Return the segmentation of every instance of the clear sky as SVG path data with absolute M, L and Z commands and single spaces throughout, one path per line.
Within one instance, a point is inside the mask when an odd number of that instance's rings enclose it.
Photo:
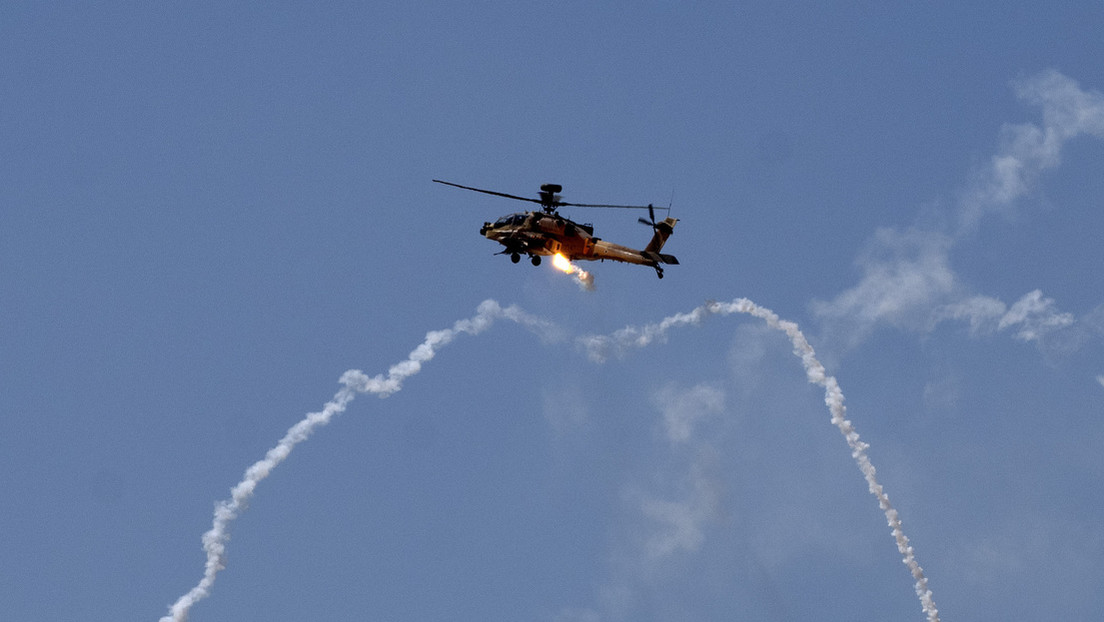
M 214 507 L 296 423 L 334 398 L 348 369 L 384 375 L 428 338 L 497 305 L 526 312 L 530 326 L 501 317 L 476 335 L 459 332 L 385 399 L 359 394 L 274 468 L 229 527 L 224 569 L 189 618 L 203 620 L 868 620 L 926 619 L 885 517 L 787 335 L 742 312 L 674 326 L 641 347 L 616 347 L 627 333 L 715 302 L 746 298 L 798 324 L 846 398 L 847 412 L 909 537 L 943 620 L 1104 619 L 1104 244 L 1104 5 L 1099 0 L 1052 3 L 672 3 L 4 3 L 0 10 L 0 615 L 3 620 L 157 620 L 202 578 Z M 511 264 L 477 229 L 525 204 L 430 183 L 435 178 L 526 196 L 557 182 L 567 202 L 671 204 L 679 223 L 665 250 L 681 259 L 660 282 L 648 267 L 589 263 L 597 288 L 587 292 L 548 265 Z M 640 247 L 651 235 L 630 212 L 570 211 L 605 239 Z

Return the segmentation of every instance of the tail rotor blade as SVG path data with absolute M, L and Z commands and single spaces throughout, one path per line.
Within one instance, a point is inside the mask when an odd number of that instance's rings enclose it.
M 649 214 L 650 219 L 638 218 L 638 222 L 649 226 L 656 230 L 657 224 L 655 220 L 654 209 L 653 205 L 649 204 L 647 207 Z

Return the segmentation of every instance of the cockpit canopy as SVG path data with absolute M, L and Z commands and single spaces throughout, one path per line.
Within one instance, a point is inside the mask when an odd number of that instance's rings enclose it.
M 527 213 L 515 213 L 499 218 L 494 224 L 495 228 L 507 226 L 519 226 L 523 224 L 527 217 Z

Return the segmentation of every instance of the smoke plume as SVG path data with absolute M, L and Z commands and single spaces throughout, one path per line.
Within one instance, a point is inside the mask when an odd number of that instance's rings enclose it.
M 345 410 L 358 393 L 373 393 L 382 398 L 398 392 L 406 379 L 416 374 L 440 349 L 462 334 L 477 335 L 488 329 L 496 319 L 507 319 L 519 323 L 549 340 L 558 339 L 558 332 L 553 325 L 529 315 L 514 306 L 504 308 L 491 299 L 479 305 L 475 316 L 457 321 L 451 328 L 427 333 L 424 341 L 412 351 L 406 359 L 392 366 L 387 373 L 370 377 L 358 370 L 348 370 L 339 378 L 342 386 L 321 411 L 308 414 L 289 429 L 283 438 L 258 461 L 247 469 L 242 480 L 232 488 L 230 498 L 216 503 L 212 527 L 201 537 L 206 557 L 203 576 L 195 586 L 176 601 L 160 622 L 185 622 L 193 605 L 209 595 L 217 575 L 226 566 L 225 555 L 230 525 L 247 507 L 258 484 L 289 456 L 294 447 L 309 438 L 314 431 Z M 915 580 L 915 589 L 929 622 L 939 622 L 938 613 L 924 574 L 902 529 L 899 517 L 875 476 L 876 472 L 866 453 L 869 446 L 863 442 L 847 417 L 843 394 L 835 378 L 827 374 L 811 346 L 795 323 L 782 320 L 773 312 L 743 298 L 727 303 L 709 302 L 687 313 L 677 314 L 643 327 L 628 327 L 607 336 L 585 336 L 577 339 L 591 359 L 599 362 L 633 348 L 641 348 L 665 337 L 670 328 L 698 324 L 709 315 L 749 314 L 764 320 L 769 326 L 788 334 L 795 353 L 801 359 L 809 382 L 825 388 L 825 402 L 831 414 L 831 421 L 845 437 L 854 458 L 885 515 L 905 564 Z
M 800 358 L 805 369 L 808 381 L 825 389 L 825 402 L 829 409 L 832 423 L 837 426 L 851 450 L 853 458 L 866 479 L 870 493 L 874 495 L 887 520 L 903 562 L 908 568 L 915 581 L 914 588 L 929 622 L 939 622 L 938 612 L 926 577 L 903 530 L 899 515 L 876 478 L 876 470 L 866 453 L 869 445 L 862 441 L 851 422 L 847 420 L 843 394 L 836 379 L 828 374 L 796 323 L 779 319 L 777 314 L 742 297 L 729 303 L 709 302 L 687 313 L 676 314 L 657 323 L 638 327 L 627 327 L 607 336 L 586 336 L 578 340 L 591 359 L 600 362 L 612 355 L 621 355 L 628 349 L 645 347 L 658 340 L 665 340 L 668 330 L 675 327 L 696 324 L 709 315 L 729 315 L 735 313 L 745 313 L 762 319 L 772 328 L 783 332 L 790 338 L 795 356 Z
M 381 374 L 371 377 L 358 370 L 348 370 L 340 378 L 342 387 L 320 412 L 310 413 L 288 430 L 284 437 L 259 460 L 247 469 L 242 480 L 232 488 L 230 498 L 216 503 L 212 527 L 201 538 L 206 557 L 203 576 L 195 586 L 171 605 L 169 614 L 161 618 L 159 622 L 185 622 L 192 606 L 209 595 L 218 572 L 225 568 L 225 554 L 231 524 L 247 507 L 258 484 L 270 474 L 272 470 L 287 458 L 296 445 L 308 439 L 316 429 L 330 422 L 333 417 L 344 411 L 358 393 L 373 393 L 382 398 L 398 392 L 406 379 L 418 373 L 424 363 L 432 359 L 440 348 L 448 344 L 460 334 L 476 335 L 486 330 L 499 318 L 512 320 L 546 336 L 552 336 L 553 326 L 526 314 L 514 306 L 503 308 L 492 299 L 482 303 L 473 317 L 457 321 L 452 328 L 428 332 L 423 342 L 411 352 L 407 359 L 392 366 L 386 375 Z

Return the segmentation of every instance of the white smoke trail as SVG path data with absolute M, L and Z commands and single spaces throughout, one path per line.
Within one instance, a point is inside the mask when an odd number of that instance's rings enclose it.
M 225 567 L 225 551 L 229 536 L 229 526 L 246 508 L 258 484 L 287 457 L 296 445 L 308 439 L 315 429 L 328 423 L 336 415 L 341 414 L 358 393 L 373 393 L 383 398 L 401 390 L 403 381 L 419 372 L 423 364 L 434 357 L 438 349 L 448 344 L 459 334 L 477 335 L 490 327 L 498 317 L 515 321 L 549 338 L 554 337 L 554 327 L 523 312 L 515 306 L 503 308 L 494 300 L 486 300 L 479 306 L 474 317 L 457 321 L 452 328 L 428 332 L 424 342 L 413 350 L 406 360 L 392 366 L 387 373 L 369 377 L 359 370 L 348 370 L 339 378 L 343 386 L 320 412 L 310 413 L 289 429 L 283 438 L 258 461 L 247 469 L 242 480 L 231 489 L 231 497 L 216 504 L 212 527 L 201 538 L 207 556 L 203 576 L 198 584 L 171 605 L 169 615 L 162 617 L 159 622 L 185 622 L 193 604 L 208 596 L 218 572 Z
M 939 615 L 927 580 L 902 529 L 901 520 L 876 477 L 876 471 L 866 453 L 869 445 L 860 439 L 851 422 L 847 420 L 843 394 L 835 378 L 828 374 L 796 323 L 779 319 L 776 313 L 741 297 L 729 303 L 709 302 L 689 312 L 668 317 L 656 324 L 622 329 L 609 336 L 586 336 L 578 340 L 593 361 L 603 361 L 612 354 L 621 354 L 630 347 L 642 348 L 657 340 L 664 340 L 669 328 L 698 323 L 710 314 L 729 315 L 735 313 L 745 313 L 762 319 L 771 327 L 787 334 L 793 345 L 795 355 L 801 358 L 809 382 L 825 388 L 825 402 L 831 414 L 831 421 L 844 436 L 852 452 L 852 456 L 867 481 L 870 493 L 875 496 L 885 516 L 902 558 L 915 580 L 914 588 L 929 622 L 939 622 Z
M 499 318 L 516 321 L 551 341 L 558 338 L 558 331 L 550 324 L 527 314 L 514 306 L 503 308 L 492 299 L 482 303 L 473 317 L 457 321 L 452 328 L 428 332 L 423 343 L 411 352 L 407 359 L 392 366 L 387 373 L 370 377 L 358 370 L 349 370 L 339 378 L 343 386 L 320 412 L 309 414 L 289 429 L 283 438 L 260 460 L 247 469 L 242 480 L 231 489 L 231 497 L 216 504 L 212 528 L 201 537 L 207 557 L 203 576 L 197 585 L 177 600 L 160 622 L 185 622 L 193 605 L 209 595 L 218 572 L 225 567 L 225 554 L 230 525 L 246 508 L 259 482 L 287 457 L 296 445 L 308 439 L 314 430 L 344 411 L 358 393 L 373 393 L 383 398 L 401 390 L 403 381 L 421 370 L 422 364 L 432 359 L 438 350 L 460 334 L 476 335 L 486 330 Z M 757 316 L 790 337 L 795 353 L 802 359 L 809 381 L 825 388 L 825 401 L 832 415 L 831 421 L 840 429 L 852 450 L 852 454 L 884 512 L 904 562 L 916 581 L 915 588 L 930 622 L 939 622 L 938 613 L 924 575 L 902 530 L 898 515 L 875 477 L 875 470 L 866 454 L 867 444 L 862 442 L 845 415 L 844 397 L 834 377 L 827 375 L 811 347 L 795 323 L 780 320 L 776 314 L 744 298 L 728 303 L 710 302 L 689 312 L 667 317 L 657 324 L 622 329 L 609 336 L 589 336 L 578 339 L 593 360 L 600 361 L 633 347 L 644 347 L 657 340 L 665 340 L 667 331 L 674 327 L 699 323 L 710 314 L 727 315 L 738 312 Z
M 578 269 L 573 275 L 580 288 L 584 291 L 595 291 L 596 287 L 593 274 L 581 269 Z
M 642 327 L 627 327 L 608 335 L 585 336 L 577 339 L 593 361 L 604 362 L 612 354 L 621 355 L 626 350 L 632 347 L 646 347 L 656 340 L 665 340 L 667 331 L 673 327 L 700 323 L 703 318 L 712 312 L 709 308 L 710 302 L 687 313 L 683 313 L 668 317 L 655 324 L 646 325 Z

